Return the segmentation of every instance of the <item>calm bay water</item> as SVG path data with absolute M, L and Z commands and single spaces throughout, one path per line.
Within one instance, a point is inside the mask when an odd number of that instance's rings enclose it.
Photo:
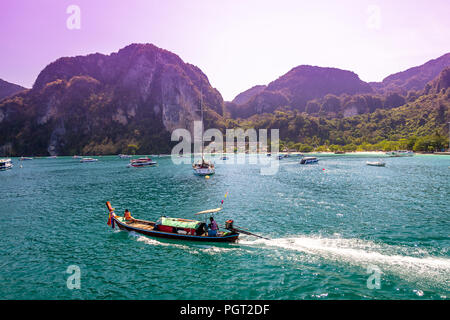
M 2 299 L 448 299 L 450 295 L 450 157 L 419 155 L 409 158 L 386 158 L 387 168 L 369 167 L 364 163 L 379 157 L 359 155 L 320 156 L 320 165 L 301 166 L 295 158 L 280 160 L 280 171 L 274 176 L 260 175 L 258 164 L 230 165 L 216 158 L 216 174 L 208 180 L 193 175 L 190 165 L 174 165 L 169 157 L 156 158 L 159 166 L 145 169 L 126 168 L 127 161 L 112 157 L 100 157 L 98 163 L 83 163 L 69 157 L 24 161 L 21 169 L 16 158 L 12 170 L 1 172 L 0 211 L 3 219 L 0 225 L 0 295 Z M 219 206 L 226 192 L 225 210 L 215 218 L 221 223 L 230 218 L 238 225 L 260 234 L 264 233 L 273 240 L 262 240 L 243 235 L 238 243 L 217 245 L 159 240 L 112 229 L 106 225 L 107 213 L 105 202 L 110 200 L 119 213 L 128 208 L 136 218 L 155 220 L 162 215 L 191 218 L 195 212 Z M 69 290 L 66 285 L 68 265 L 78 265 L 81 270 L 81 290 Z M 367 280 L 375 267 L 382 271 L 379 289 L 368 289 Z

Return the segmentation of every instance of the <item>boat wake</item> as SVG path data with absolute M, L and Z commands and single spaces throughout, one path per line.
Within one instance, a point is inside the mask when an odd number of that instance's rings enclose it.
M 254 246 L 265 247 L 275 247 L 300 252 L 305 254 L 313 258 L 321 258 L 329 261 L 342 262 L 364 268 L 375 266 L 380 269 L 382 273 L 396 275 L 406 280 L 429 284 L 432 279 L 433 286 L 437 286 L 449 290 L 450 288 L 450 259 L 430 256 L 425 250 L 378 244 L 368 241 L 357 239 L 327 238 L 313 237 L 295 237 L 291 238 L 283 238 L 268 240 L 242 240 L 238 243 Z
M 149 245 L 158 246 L 168 246 L 173 247 L 186 248 L 186 246 L 178 244 L 176 244 L 168 242 L 164 242 L 153 239 L 147 237 L 131 231 L 130 233 L 129 231 L 129 235 L 134 238 L 139 242 L 142 242 Z

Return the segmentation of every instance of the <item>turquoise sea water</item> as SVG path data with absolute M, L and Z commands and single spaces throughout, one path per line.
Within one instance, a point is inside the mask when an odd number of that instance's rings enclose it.
M 450 295 L 450 157 L 419 155 L 409 158 L 386 158 L 386 168 L 366 166 L 365 162 L 379 157 L 359 155 L 320 155 L 319 165 L 301 166 L 295 158 L 281 160 L 278 174 L 270 176 L 260 175 L 260 164 L 229 164 L 216 158 L 216 174 L 208 180 L 194 175 L 189 164 L 174 165 L 169 157 L 156 158 L 159 166 L 147 168 L 125 168 L 128 161 L 113 157 L 100 157 L 98 163 L 83 163 L 69 157 L 23 161 L 23 169 L 15 158 L 13 170 L 0 172 L 2 191 L 0 195 L 0 295 L 2 299 L 448 299 Z M 230 217 L 238 225 L 272 238 L 267 241 L 243 235 L 237 244 L 211 244 L 159 240 L 112 229 L 106 225 L 107 213 L 105 202 L 110 200 L 119 213 L 128 208 L 136 218 L 155 220 L 161 215 L 190 218 L 198 211 L 217 207 L 227 191 L 224 209 L 216 218 L 221 224 Z M 80 289 L 68 290 L 66 283 L 69 274 L 65 272 L 70 265 L 78 265 L 81 271 Z M 380 288 L 369 289 L 366 282 L 376 268 L 381 271 Z

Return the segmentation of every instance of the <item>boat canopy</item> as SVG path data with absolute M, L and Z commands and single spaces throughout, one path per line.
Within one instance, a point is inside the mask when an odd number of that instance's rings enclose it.
M 181 228 L 197 229 L 197 228 L 202 222 L 194 220 L 183 219 L 175 218 L 162 217 L 161 220 L 161 225 L 174 227 Z
M 222 207 L 220 207 L 218 208 L 205 210 L 197 213 L 195 215 L 205 214 L 210 213 L 214 213 L 218 212 L 222 210 Z

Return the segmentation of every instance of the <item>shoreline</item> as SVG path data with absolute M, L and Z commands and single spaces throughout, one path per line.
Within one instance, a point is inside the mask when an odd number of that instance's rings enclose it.
M 279 152 L 276 154 L 285 155 L 297 156 L 302 155 L 315 155 L 319 154 L 324 155 L 334 155 L 338 156 L 353 155 L 386 155 L 386 151 L 360 151 L 346 152 L 342 154 L 337 154 L 333 152 L 316 152 Z M 141 154 L 139 155 L 130 155 L 133 157 L 141 157 L 145 156 L 154 157 L 169 157 L 173 155 L 169 154 Z M 436 152 L 432 153 L 422 152 L 415 152 L 414 155 L 446 155 L 450 156 L 450 152 L 446 151 L 447 152 Z M 240 155 L 245 154 L 258 155 L 257 153 L 227 153 L 225 152 L 221 154 L 219 153 L 212 154 L 212 156 L 228 155 L 233 155 L 238 154 Z M 111 154 L 107 155 L 84 155 L 79 157 L 99 157 L 118 156 L 115 154 Z M 0 156 L 0 158 L 21 158 L 21 156 Z M 37 159 L 49 158 L 49 156 L 29 156 Z M 194 154 L 192 153 L 183 155 L 184 157 L 191 156 L 198 156 L 201 154 Z M 73 155 L 59 155 L 55 157 L 73 157 Z M 269 152 L 263 152 L 258 154 L 263 155 L 269 154 Z M 209 156 L 207 153 L 205 156 Z

